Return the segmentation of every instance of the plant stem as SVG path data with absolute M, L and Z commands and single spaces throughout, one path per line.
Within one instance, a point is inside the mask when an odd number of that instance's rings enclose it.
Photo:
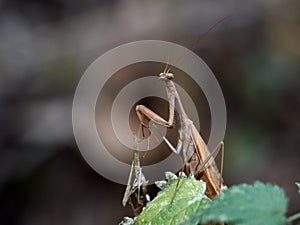
M 291 222 L 295 220 L 300 218 L 300 212 L 298 213 L 293 215 L 288 218 L 287 217 L 287 222 Z

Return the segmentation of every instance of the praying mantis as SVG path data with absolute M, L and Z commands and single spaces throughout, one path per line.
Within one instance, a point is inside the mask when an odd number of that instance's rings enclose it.
M 160 125 L 169 128 L 173 127 L 175 111 L 176 109 L 178 132 L 179 136 L 177 145 L 175 148 L 164 135 L 163 139 L 169 147 L 174 153 L 179 154 L 182 152 L 184 164 L 183 170 L 184 170 L 188 173 L 192 172 L 196 177 L 205 181 L 207 186 L 206 194 L 209 198 L 220 194 L 222 189 L 224 188 L 222 175 L 223 171 L 224 149 L 224 144 L 222 140 L 211 153 L 209 150 L 203 139 L 199 133 L 192 120 L 187 115 L 184 108 L 173 81 L 175 75 L 169 72 L 171 68 L 167 64 L 163 72 L 159 74 L 159 79 L 165 83 L 169 106 L 169 119 L 166 120 L 154 112 L 150 109 L 143 105 L 136 105 L 136 114 L 142 126 L 142 130 L 144 135 L 144 128 L 150 128 L 144 121 L 144 116 L 154 124 Z M 225 17 L 214 25 L 196 40 L 190 47 L 191 48 L 213 29 L 226 19 L 228 19 Z M 222 155 L 220 171 L 219 171 L 214 160 L 214 156 L 221 150 Z M 175 61 L 177 62 L 188 52 L 185 52 Z M 175 192 L 171 202 L 173 202 L 175 196 Z M 189 152 L 193 153 L 190 158 Z M 178 179 L 177 186 L 178 186 L 180 179 Z
M 196 178 L 204 180 L 207 186 L 206 195 L 210 198 L 221 193 L 221 190 L 224 188 L 222 175 L 223 171 L 224 149 L 224 144 L 222 140 L 212 152 L 209 151 L 203 139 L 199 133 L 193 122 L 187 115 L 185 111 L 179 95 L 173 82 L 174 76 L 170 71 L 167 64 L 163 72 L 159 74 L 159 79 L 165 83 L 169 106 L 169 119 L 166 120 L 142 104 L 136 106 L 136 113 L 141 125 L 143 137 L 144 137 L 144 128 L 151 128 L 144 121 L 145 116 L 153 125 L 157 124 L 171 129 L 174 123 L 175 109 L 177 114 L 177 120 L 179 139 L 176 147 L 175 148 L 164 135 L 163 139 L 169 147 L 174 153 L 179 154 L 182 152 L 184 164 L 182 171 L 184 170 L 188 174 L 192 172 Z M 136 150 L 135 150 L 128 182 L 122 203 L 125 206 L 128 201 L 132 204 L 130 198 L 133 193 L 138 189 L 137 200 L 137 206 L 143 206 L 143 202 L 140 202 L 140 190 L 142 186 L 143 193 L 145 196 L 145 187 L 148 183 L 141 170 L 138 149 L 138 140 L 136 135 L 135 137 Z M 190 49 L 204 37 L 213 29 L 225 20 L 227 16 L 219 21 L 198 38 L 189 48 Z M 220 173 L 214 160 L 214 156 L 221 150 L 222 154 Z M 133 167 L 135 171 L 135 178 L 133 182 L 133 186 L 130 185 L 132 179 Z M 176 62 L 177 62 L 188 52 L 182 52 L 184 53 L 177 58 Z M 177 182 L 176 189 L 178 186 L 182 173 L 181 174 Z M 176 192 L 175 191 L 170 203 L 173 202 Z M 188 154 L 192 151 L 192 155 Z
M 173 84 L 174 75 L 166 68 L 163 72 L 159 74 L 159 79 L 165 82 L 167 94 L 169 102 L 169 119 L 166 120 L 154 112 L 150 109 L 143 105 L 136 105 L 136 113 L 142 125 L 142 129 L 150 127 L 144 122 L 144 116 L 152 122 L 152 123 L 164 126 L 168 128 L 172 127 L 174 122 L 175 108 L 177 115 L 177 122 L 179 138 L 176 148 L 171 144 L 164 135 L 163 139 L 174 153 L 178 154 L 182 153 L 186 169 L 194 173 L 196 177 L 203 179 L 206 183 L 207 187 L 206 193 L 209 198 L 220 194 L 223 187 L 222 173 L 223 171 L 224 143 L 220 142 L 212 152 L 209 151 L 205 143 L 194 124 L 192 120 L 189 119 L 184 109 L 174 83 Z M 222 152 L 222 160 L 220 173 L 213 158 L 213 157 L 220 149 Z M 194 152 L 190 158 L 189 156 L 189 152 Z

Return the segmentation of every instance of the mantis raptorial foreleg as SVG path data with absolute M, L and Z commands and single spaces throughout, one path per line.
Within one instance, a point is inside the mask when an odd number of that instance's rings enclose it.
M 172 126 L 174 122 L 175 106 L 174 108 L 175 99 L 174 95 L 169 95 L 170 99 L 169 104 L 169 119 L 168 121 L 163 118 L 145 106 L 139 104 L 136 108 L 136 112 L 140 121 L 142 125 L 142 128 L 148 128 L 150 127 L 144 123 L 143 116 L 144 116 L 150 120 L 153 124 L 156 124 L 161 125 L 168 128 L 172 127 Z M 188 144 L 187 140 L 180 138 L 179 138 L 176 149 L 174 148 L 168 140 L 164 137 L 163 138 L 164 140 L 168 145 L 174 153 L 179 154 L 183 147 L 184 151 L 183 152 L 185 153 L 187 148 Z M 188 130 L 182 131 L 180 129 L 180 136 L 184 136 Z M 185 158 L 186 158 L 185 154 L 184 157 Z
M 175 97 L 173 94 L 172 96 L 168 96 L 169 98 L 169 106 L 170 104 L 169 111 L 169 120 L 167 121 L 163 118 L 154 112 L 150 109 L 143 105 L 137 105 L 136 108 L 136 113 L 142 125 L 142 131 L 144 137 L 144 128 L 148 128 L 148 127 L 144 121 L 143 119 L 143 115 L 145 116 L 151 121 L 156 124 L 158 124 L 170 128 L 168 127 L 172 127 L 174 120 L 175 106 L 174 108 L 175 102 Z
M 176 94 L 171 92 L 172 93 L 168 93 L 169 101 L 169 119 L 168 121 L 163 118 L 145 106 L 139 104 L 136 108 L 136 112 L 141 123 L 143 128 L 144 127 L 148 128 L 150 127 L 146 125 L 143 120 L 143 116 L 144 116 L 150 120 L 153 124 L 156 124 L 164 126 L 168 128 L 172 127 L 174 120 L 175 108 L 174 106 L 175 102 Z M 179 137 L 178 142 L 176 148 L 172 146 L 172 145 L 164 136 L 163 138 L 164 140 L 170 148 L 174 153 L 179 154 L 182 150 L 185 163 L 189 162 L 188 161 L 188 157 L 187 154 L 191 140 L 191 126 L 194 126 L 193 125 L 192 121 L 187 118 L 183 122 L 183 127 L 182 125 L 179 129 Z M 183 115 L 178 117 L 186 116 L 184 112 L 182 112 Z

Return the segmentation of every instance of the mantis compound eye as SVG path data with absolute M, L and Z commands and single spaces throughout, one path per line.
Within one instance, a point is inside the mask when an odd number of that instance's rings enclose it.
M 163 77 L 164 75 L 164 73 L 160 73 L 159 76 L 159 77 Z
M 166 75 L 168 79 L 173 79 L 174 77 L 175 76 L 171 73 L 167 73 L 167 75 Z

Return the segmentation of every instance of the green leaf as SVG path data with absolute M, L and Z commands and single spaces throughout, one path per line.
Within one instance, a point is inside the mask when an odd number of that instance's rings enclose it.
M 298 193 L 300 194 L 300 183 L 298 182 L 294 183 L 297 185 L 298 189 Z
M 174 179 L 174 175 L 167 174 L 168 182 L 168 186 L 160 192 L 158 193 L 157 197 L 152 200 L 145 208 L 141 214 L 136 218 L 134 224 L 137 225 L 147 224 L 156 225 L 173 225 L 182 223 L 186 224 L 185 221 L 191 216 L 197 213 L 209 200 L 205 193 L 206 186 L 204 182 L 196 180 L 193 178 L 187 178 L 183 176 L 180 181 L 173 203 L 171 205 L 171 200 L 173 196 L 178 178 Z
M 197 219 L 205 224 L 209 222 L 220 222 L 231 223 L 237 225 L 283 225 L 286 221 L 285 215 L 287 208 L 287 199 L 283 190 L 277 186 L 269 184 L 264 184 L 260 182 L 255 182 L 254 185 L 249 185 L 245 184 L 234 186 L 224 191 L 222 195 L 218 196 L 210 203 L 205 206 L 197 215 L 190 219 L 195 222 Z

